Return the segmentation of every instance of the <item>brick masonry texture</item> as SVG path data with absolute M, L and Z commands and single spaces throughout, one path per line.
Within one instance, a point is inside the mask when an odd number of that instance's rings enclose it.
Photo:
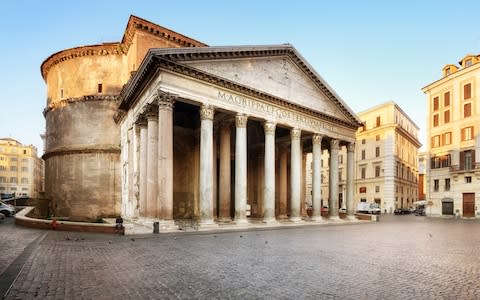
M 382 216 L 380 222 L 356 225 L 295 227 L 286 229 L 262 230 L 243 232 L 148 235 L 137 237 L 49 231 L 44 240 L 35 248 L 9 293 L 7 299 L 260 299 L 480 299 L 480 262 L 477 257 L 480 241 L 480 236 L 474 233 L 480 231 L 480 222 L 475 220 L 432 219 L 412 216 Z M 14 231 L 22 228 L 14 227 L 9 229 Z

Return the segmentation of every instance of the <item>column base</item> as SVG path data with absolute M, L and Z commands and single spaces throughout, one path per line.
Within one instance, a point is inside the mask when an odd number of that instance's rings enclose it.
M 310 218 L 309 217 L 309 221 L 315 222 L 317 223 L 326 222 L 326 218 L 325 220 L 322 216 L 314 216 Z
M 328 220 L 333 221 L 341 221 L 340 217 L 338 216 L 330 216 L 329 215 Z
M 249 221 L 246 219 L 237 219 L 233 222 L 236 226 L 241 227 L 247 227 L 249 225 Z
M 290 221 L 295 223 L 299 223 L 303 221 L 301 217 L 297 216 L 299 217 L 290 217 L 289 219 Z
M 175 224 L 174 220 L 160 220 L 158 221 L 159 225 L 159 231 L 162 232 L 166 232 L 175 231 L 179 230 L 179 226 Z
M 217 222 L 224 223 L 232 223 L 232 218 L 228 217 L 221 217 L 217 219 Z
M 262 222 L 263 223 L 267 225 L 277 225 L 280 223 L 274 218 L 265 218 L 267 219 L 263 219 Z
M 215 229 L 219 228 L 219 225 L 212 220 L 200 220 L 197 224 L 197 230 L 204 230 Z
M 352 215 L 347 215 L 346 218 L 346 220 L 351 221 L 356 221 L 359 220 L 355 217 L 357 216 Z

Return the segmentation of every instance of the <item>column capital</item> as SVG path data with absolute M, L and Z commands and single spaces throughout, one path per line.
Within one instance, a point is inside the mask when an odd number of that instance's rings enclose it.
M 157 105 L 159 110 L 173 110 L 173 107 L 175 102 L 176 96 L 170 93 L 167 93 L 160 90 L 157 90 L 155 93 L 154 100 Z
M 144 109 L 144 113 L 146 117 L 147 120 L 156 119 L 158 118 L 158 110 L 157 105 L 153 103 L 150 103 L 146 105 Z
M 353 142 L 349 143 L 347 145 L 347 152 L 354 152 L 355 150 L 355 143 Z
M 299 140 L 301 136 L 301 130 L 297 128 L 293 128 L 292 130 L 291 128 L 291 139 L 294 140 Z
M 235 118 L 236 123 L 236 127 L 239 128 L 246 128 L 247 123 L 248 119 L 248 116 L 244 114 L 237 114 Z
M 312 144 L 321 144 L 321 143 L 323 136 L 319 134 L 314 134 L 312 138 Z
M 147 122 L 146 117 L 144 114 L 142 114 L 138 116 L 134 123 L 135 125 L 139 127 L 143 127 L 147 126 Z
M 265 135 L 274 135 L 275 133 L 276 125 L 275 123 L 270 121 L 266 121 L 264 124 Z
M 212 105 L 202 105 L 200 108 L 200 119 L 203 120 L 213 120 L 214 118 L 215 109 L 214 108 Z
M 330 143 L 331 147 L 331 150 L 339 150 L 339 140 L 335 139 L 331 139 Z
M 227 121 L 223 120 L 225 121 L 221 121 L 219 125 L 220 129 L 220 131 L 230 131 L 232 127 L 232 121 Z

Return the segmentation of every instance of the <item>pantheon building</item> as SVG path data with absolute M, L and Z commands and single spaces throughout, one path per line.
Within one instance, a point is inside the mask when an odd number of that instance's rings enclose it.
M 292 45 L 229 46 L 213 47 L 137 17 L 131 16 L 121 42 L 73 48 L 54 53 L 42 65 L 42 73 L 48 88 L 47 106 L 44 112 L 47 121 L 45 161 L 46 165 L 46 192 L 51 201 L 54 214 L 76 220 L 89 220 L 118 215 L 145 224 L 159 223 L 160 230 L 176 229 L 176 221 L 190 220 L 200 227 L 214 227 L 224 223 L 246 225 L 251 217 L 271 225 L 282 219 L 300 223 L 305 218 L 306 154 L 312 152 L 312 210 L 309 220 L 322 222 L 321 207 L 328 206 L 329 219 L 339 219 L 338 152 L 341 147 L 347 148 L 347 185 L 345 198 L 348 218 L 354 218 L 353 197 L 355 133 L 362 122 Z M 327 150 L 329 159 L 329 195 L 321 195 L 321 156 Z

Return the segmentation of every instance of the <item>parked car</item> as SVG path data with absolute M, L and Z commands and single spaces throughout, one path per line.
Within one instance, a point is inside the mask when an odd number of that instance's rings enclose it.
M 14 206 L 13 206 L 2 201 L 0 201 L 0 213 L 4 215 L 5 216 L 13 216 L 15 214 L 15 210 Z
M 5 215 L 1 213 L 0 214 L 0 222 L 4 220 L 5 219 Z
M 425 208 L 417 208 L 414 213 L 416 217 L 417 216 L 424 216 L 426 215 L 425 210 Z
M 397 208 L 399 209 L 395 209 L 394 214 L 397 215 L 405 215 L 410 214 L 410 210 L 406 208 Z
M 379 214 L 381 213 L 381 209 L 379 208 L 377 203 L 359 202 L 357 207 L 357 211 L 358 213 L 373 214 Z

